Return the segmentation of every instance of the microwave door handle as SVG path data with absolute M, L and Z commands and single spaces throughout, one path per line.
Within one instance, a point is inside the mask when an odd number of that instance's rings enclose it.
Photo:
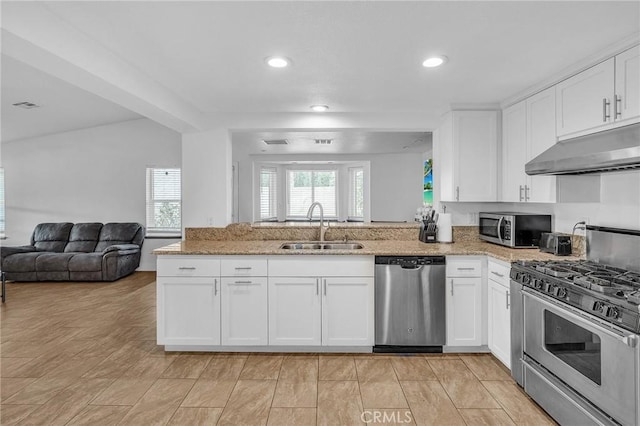
M 497 226 L 497 232 L 498 238 L 501 244 L 503 244 L 504 243 L 501 235 L 501 225 L 504 219 L 504 216 L 501 216 L 499 220 Z

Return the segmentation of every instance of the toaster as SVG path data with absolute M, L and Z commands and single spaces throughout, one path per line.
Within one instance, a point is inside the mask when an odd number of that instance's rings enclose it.
M 551 253 L 558 256 L 567 256 L 572 254 L 572 248 L 571 237 L 568 235 L 557 233 L 542 233 L 541 235 L 539 247 L 540 247 L 540 251 L 544 252 Z

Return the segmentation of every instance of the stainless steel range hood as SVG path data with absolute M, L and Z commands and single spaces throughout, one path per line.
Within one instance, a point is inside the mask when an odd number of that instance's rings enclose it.
M 640 168 L 640 123 L 623 127 L 565 141 L 559 142 L 526 164 L 525 171 L 528 175 L 550 175 L 591 173 Z

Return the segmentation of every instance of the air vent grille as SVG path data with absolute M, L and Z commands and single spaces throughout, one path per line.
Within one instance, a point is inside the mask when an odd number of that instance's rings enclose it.
M 288 144 L 288 140 L 286 139 L 276 139 L 272 140 L 263 140 L 264 143 L 268 145 L 286 145 Z
M 332 139 L 315 139 L 315 144 L 324 145 L 329 145 L 332 143 Z

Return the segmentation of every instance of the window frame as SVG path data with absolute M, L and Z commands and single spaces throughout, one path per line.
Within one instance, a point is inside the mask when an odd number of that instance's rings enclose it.
M 336 208 L 335 211 L 336 215 L 328 215 L 324 211 L 324 220 L 339 220 L 340 204 L 340 198 L 339 194 L 340 190 L 340 185 L 339 168 L 328 163 L 325 165 L 315 165 L 311 167 L 307 165 L 284 166 L 285 194 L 285 209 L 284 216 L 286 221 L 294 221 L 309 220 L 306 213 L 300 216 L 289 214 L 290 210 L 290 188 L 289 173 L 299 171 L 308 171 L 312 173 L 311 181 L 312 183 L 312 203 L 316 201 L 314 196 L 315 188 L 313 184 L 313 172 L 333 172 L 335 181 L 334 187 L 335 189 L 334 195 Z M 319 212 L 313 211 L 314 216 L 312 220 L 319 220 Z
M 261 222 L 271 222 L 278 221 L 279 211 L 278 204 L 279 206 L 278 198 L 280 197 L 279 190 L 280 173 L 277 166 L 273 165 L 263 165 L 260 166 L 258 173 L 258 193 L 257 214 Z M 261 186 L 262 175 L 264 170 L 271 170 L 275 180 L 275 197 L 269 197 L 269 210 L 275 214 L 266 217 L 262 217 L 262 197 Z
M 365 215 L 365 195 L 364 197 L 365 189 L 365 167 L 361 165 L 359 166 L 347 166 L 347 177 L 348 181 L 347 188 L 347 196 L 348 200 L 347 209 L 347 221 L 354 222 L 363 222 Z M 355 177 L 352 178 L 352 173 L 357 173 L 362 172 L 362 193 L 363 198 L 362 215 L 356 215 L 352 208 L 355 210 L 356 195 L 355 192 Z
M 146 184 L 145 207 L 145 237 L 150 238 L 164 238 L 181 237 L 183 228 L 182 221 L 183 217 L 182 212 L 182 170 L 180 167 L 170 166 L 163 167 L 157 166 L 146 166 Z M 153 178 L 155 170 L 177 170 L 179 174 L 179 191 L 180 199 L 160 200 L 166 202 L 178 202 L 179 210 L 180 223 L 178 227 L 174 228 L 150 226 L 149 220 L 155 213 L 149 209 L 155 209 L 155 204 L 158 200 L 154 196 L 154 191 L 155 187 Z

